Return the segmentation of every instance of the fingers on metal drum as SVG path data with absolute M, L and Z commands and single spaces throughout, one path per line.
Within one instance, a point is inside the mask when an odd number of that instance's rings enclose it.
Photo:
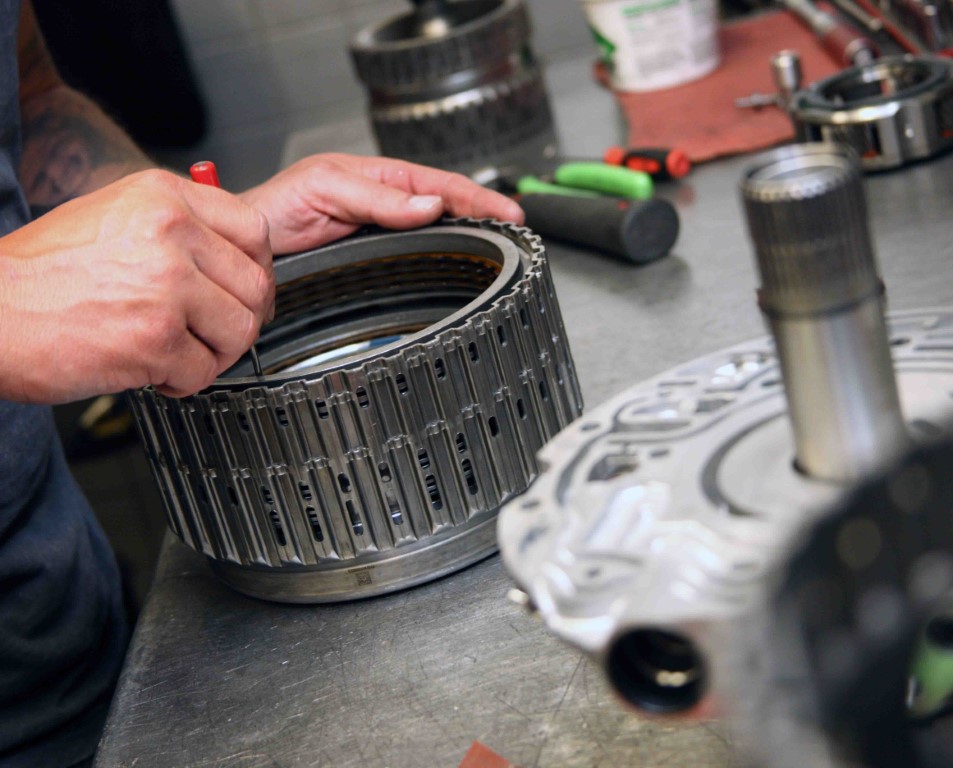
M 135 392 L 132 401 L 140 432 L 166 505 L 170 527 L 186 544 L 207 556 L 221 579 L 243 593 L 282 602 L 328 602 L 389 592 L 437 578 L 485 557 L 496 550 L 495 521 L 500 504 L 525 490 L 538 473 L 537 450 L 581 412 L 582 401 L 542 242 L 527 229 L 487 220 L 450 220 L 423 230 L 369 234 L 276 261 L 277 295 L 276 319 L 265 328 L 257 345 L 265 376 L 256 378 L 245 358 L 199 394 L 178 401 L 149 388 Z

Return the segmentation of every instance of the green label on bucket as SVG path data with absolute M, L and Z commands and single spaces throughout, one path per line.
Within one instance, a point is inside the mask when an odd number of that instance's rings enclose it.
M 609 40 L 598 31 L 595 27 L 590 24 L 589 28 L 593 36 L 600 51 L 601 59 L 607 63 L 611 63 L 612 57 L 616 50 L 616 45 Z
M 627 17 L 633 17 L 677 6 L 681 0 L 659 0 L 658 2 L 636 5 L 627 7 L 622 10 L 623 15 Z

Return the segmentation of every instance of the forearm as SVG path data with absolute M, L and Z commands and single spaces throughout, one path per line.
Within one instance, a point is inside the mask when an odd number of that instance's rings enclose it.
M 66 201 L 95 190 L 133 172 L 156 166 L 124 132 L 89 99 L 65 85 L 60 84 L 34 95 L 21 105 L 23 149 L 19 171 L 19 177 L 34 216 L 39 216 Z

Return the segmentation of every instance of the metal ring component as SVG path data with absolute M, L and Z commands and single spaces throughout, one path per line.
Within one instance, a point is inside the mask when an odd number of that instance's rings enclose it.
M 819 546 L 825 557 L 789 572 L 790 555 L 860 483 L 894 466 L 911 446 L 953 435 L 953 310 L 896 314 L 886 324 L 857 159 L 850 149 L 833 143 L 791 146 L 761 155 L 743 179 L 742 191 L 762 282 L 758 300 L 775 337 L 743 344 L 678 367 L 601 405 L 555 438 L 539 455 L 545 471 L 525 496 L 506 505 L 499 520 L 502 559 L 553 632 L 602 660 L 610 680 L 627 702 L 650 711 L 705 715 L 726 709 L 758 763 L 781 768 L 858 765 L 844 749 L 849 740 L 828 726 L 870 726 L 861 716 L 845 715 L 844 690 L 884 691 L 875 685 L 857 686 L 853 671 L 872 660 L 897 662 L 878 653 L 907 630 L 902 591 L 916 588 L 919 557 L 936 546 L 945 564 L 930 590 L 934 598 L 953 583 L 953 534 L 934 535 L 910 522 L 879 528 L 880 511 L 856 515 L 834 549 L 844 568 L 829 568 L 823 585 L 809 584 L 797 574 L 829 566 L 830 535 Z M 899 661 L 883 672 L 897 698 L 883 710 L 903 714 L 907 668 Z M 929 489 L 928 478 L 906 483 L 908 507 Z M 883 568 L 893 579 L 891 592 L 869 568 L 884 551 Z M 774 589 L 787 576 L 793 585 L 775 602 Z
M 865 170 L 885 170 L 930 157 L 949 148 L 953 141 L 953 62 L 944 59 L 898 56 L 882 58 L 870 64 L 846 69 L 795 94 L 790 103 L 790 111 L 801 141 L 825 141 L 846 143 L 855 149 Z
M 188 545 L 208 556 L 220 577 L 237 590 L 262 598 L 295 602 L 325 602 L 389 592 L 452 572 L 495 551 L 495 516 L 501 502 L 523 491 L 537 474 L 536 450 L 581 412 L 581 398 L 541 240 L 525 228 L 490 221 L 454 220 L 422 230 L 367 235 L 275 261 L 278 292 L 276 319 L 264 329 L 257 347 L 266 376 L 255 379 L 245 359 L 198 395 L 176 401 L 149 389 L 134 392 L 133 409 L 166 505 L 172 530 Z
M 826 766 L 808 740 L 799 742 L 799 752 L 772 750 L 780 742 L 789 747 L 795 706 L 782 685 L 763 685 L 772 647 L 752 616 L 769 623 L 774 621 L 765 607 L 771 581 L 800 535 L 849 492 L 848 487 L 811 478 L 797 469 L 776 350 L 768 336 L 688 362 L 634 387 L 592 410 L 553 439 L 539 454 L 544 471 L 525 495 L 503 506 L 498 527 L 503 562 L 551 633 L 602 660 L 612 683 L 632 705 L 654 712 L 706 713 L 723 700 L 767 766 Z M 945 433 L 953 390 L 953 310 L 892 313 L 888 323 L 902 406 L 911 435 L 919 441 Z
M 531 48 L 529 16 L 524 0 L 463 0 L 443 4 L 441 17 L 425 20 L 420 9 L 362 29 L 351 42 L 351 55 L 358 75 L 369 91 L 371 123 L 382 154 L 471 174 L 489 166 L 520 164 L 525 167 L 555 151 L 553 120 L 540 66 Z M 433 22 L 441 23 L 435 32 Z

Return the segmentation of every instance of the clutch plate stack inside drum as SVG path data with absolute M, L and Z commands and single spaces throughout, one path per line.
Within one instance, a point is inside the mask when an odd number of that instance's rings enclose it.
M 526 489 L 537 473 L 536 450 L 581 412 L 581 398 L 541 240 L 525 228 L 490 221 L 452 220 L 423 230 L 365 235 L 275 261 L 278 295 L 275 320 L 265 328 L 257 345 L 265 375 L 257 379 L 245 358 L 197 396 L 176 400 L 147 389 L 134 392 L 133 407 L 145 446 L 166 504 L 171 528 L 185 543 L 208 556 L 221 579 L 237 590 L 266 599 L 295 602 L 326 602 L 384 593 L 430 580 L 468 565 L 495 551 L 495 517 L 502 502 Z
M 368 90 L 371 123 L 382 154 L 470 174 L 495 166 L 518 164 L 524 167 L 555 152 L 553 121 L 540 66 L 531 48 L 529 14 L 524 0 L 417 0 L 415 9 L 360 30 L 351 43 L 351 53 L 356 73 Z

